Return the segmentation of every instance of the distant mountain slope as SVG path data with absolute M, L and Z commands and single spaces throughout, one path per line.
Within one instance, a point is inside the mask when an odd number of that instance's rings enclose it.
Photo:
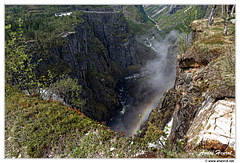
M 172 30 L 174 29 L 178 29 L 182 26 L 182 22 L 189 16 L 189 13 L 187 11 L 193 7 L 190 5 L 145 5 L 144 8 L 145 11 L 148 16 L 156 21 L 158 25 L 162 31 L 162 33 L 167 33 Z M 195 14 L 195 19 L 203 18 L 205 16 L 206 12 L 207 6 L 202 5 L 198 5 L 197 5 L 195 10 L 194 8 L 194 13 L 197 9 L 197 12 L 193 14 Z

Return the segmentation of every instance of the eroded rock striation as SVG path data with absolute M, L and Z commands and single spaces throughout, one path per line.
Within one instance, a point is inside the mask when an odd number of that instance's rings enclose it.
M 228 98 L 223 100 L 219 100 L 215 103 L 213 99 L 210 99 L 204 103 L 203 104 L 203 105 L 200 109 L 186 135 L 187 138 L 191 138 L 187 142 L 192 145 L 196 145 L 200 143 L 202 141 L 207 148 L 216 148 L 216 149 L 220 148 L 222 152 L 228 148 L 236 150 L 235 149 L 235 100 L 233 99 L 228 99 Z M 215 147 L 217 143 L 218 147 Z

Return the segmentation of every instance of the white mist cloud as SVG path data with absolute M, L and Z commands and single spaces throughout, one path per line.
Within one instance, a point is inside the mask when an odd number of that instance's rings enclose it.
M 173 87 L 175 81 L 176 71 L 176 65 L 175 63 L 176 53 L 169 53 L 169 47 L 175 43 L 177 39 L 178 32 L 172 30 L 163 40 L 157 41 L 152 35 L 148 40 L 147 45 L 153 45 L 152 49 L 156 52 L 156 57 L 152 60 L 148 61 L 140 74 L 145 74 L 144 78 L 139 78 L 139 80 L 133 84 L 140 84 L 138 85 L 131 85 L 135 88 L 131 88 L 134 93 L 136 99 L 134 100 L 126 106 L 125 110 L 122 110 L 121 113 L 122 118 L 118 120 L 111 124 L 111 128 L 118 131 L 125 131 L 126 136 L 130 136 L 134 134 L 140 129 L 141 125 L 148 117 L 151 111 L 157 104 L 165 91 Z M 147 37 L 139 39 L 143 40 L 147 40 Z M 129 79 L 135 76 L 133 75 L 129 77 Z M 151 72 L 149 73 L 143 73 L 145 72 Z
M 143 71 L 151 71 L 151 75 L 149 75 L 149 79 L 147 83 L 145 84 L 147 84 L 153 88 L 159 89 L 160 88 L 164 89 L 165 87 L 169 87 L 173 85 L 174 84 L 175 74 L 175 66 L 176 68 L 175 62 L 175 58 L 176 54 L 168 54 L 169 47 L 175 43 L 177 39 L 177 35 L 179 34 L 177 31 L 173 30 L 161 41 L 160 42 L 156 40 L 155 39 L 151 41 L 152 45 L 158 52 L 156 52 L 156 57 L 152 60 L 148 61 L 146 65 L 143 69 Z M 162 91 L 164 90 L 160 90 L 158 91 Z

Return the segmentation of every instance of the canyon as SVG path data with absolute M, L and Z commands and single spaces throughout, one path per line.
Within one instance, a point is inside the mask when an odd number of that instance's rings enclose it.
M 202 76 L 202 69 L 209 64 L 213 58 L 195 58 L 182 55 L 178 55 L 178 48 L 176 43 L 178 32 L 172 31 L 159 41 L 159 36 L 154 34 L 162 31 L 155 20 L 153 19 L 156 15 L 162 13 L 165 9 L 168 14 L 174 14 L 183 7 L 177 6 L 164 6 L 147 17 L 153 22 L 155 29 L 139 39 L 131 31 L 126 18 L 124 18 L 129 16 L 124 7 L 116 7 L 126 12 L 126 14 L 110 9 L 96 9 L 84 12 L 82 16 L 84 22 L 75 27 L 75 31 L 64 36 L 67 41 L 67 45 L 54 50 L 55 55 L 51 62 L 56 62 L 63 61 L 70 69 L 70 77 L 78 79 L 83 88 L 82 98 L 87 99 L 86 106 L 80 110 L 86 115 L 100 122 L 104 122 L 114 130 L 119 131 L 123 131 L 128 136 L 132 136 L 140 131 L 143 136 L 146 131 L 146 127 L 148 122 L 152 123 L 162 130 L 171 122 L 171 131 L 168 138 L 172 141 L 181 140 L 190 144 L 196 143 L 195 147 L 201 142 L 219 141 L 214 138 L 210 139 L 209 135 L 199 133 L 209 133 L 213 129 L 209 126 L 215 126 L 211 134 L 220 135 L 219 131 L 215 131 L 217 123 L 210 120 L 224 115 L 217 115 L 213 110 L 219 109 L 218 102 L 225 103 L 224 96 L 219 98 L 224 101 L 218 101 L 218 97 L 209 93 L 208 89 L 200 90 L 198 76 Z M 233 131 L 234 121 L 228 121 L 235 118 L 229 118 L 221 121 L 226 121 L 226 125 L 230 126 L 229 131 L 226 135 L 231 135 L 228 142 L 220 141 L 223 145 L 228 144 L 229 148 L 234 148 L 234 138 Z M 192 27 L 195 32 L 193 37 L 200 37 L 202 24 L 198 27 L 193 24 Z M 231 108 L 234 104 L 229 105 L 230 112 L 228 116 L 233 117 L 234 113 Z M 200 123 L 200 119 L 208 114 L 208 119 Z M 225 97 L 234 98 L 233 92 Z M 197 21 L 194 23 L 199 25 Z M 229 136 L 222 136 L 226 138 Z
M 49 98 L 44 97 L 50 90 L 41 88 L 42 98 L 49 103 L 56 100 L 71 110 L 71 108 L 84 119 L 81 123 L 86 127 L 88 123 L 101 128 L 95 129 L 89 126 L 89 130 L 82 129 L 82 136 L 88 140 L 88 136 L 97 136 L 94 141 L 104 142 L 98 135 L 101 131 L 107 140 L 116 142 L 113 135 L 119 133 L 132 145 L 137 142 L 132 140 L 143 138 L 153 150 L 149 154 L 154 155 L 154 151 L 171 148 L 178 149 L 180 145 L 184 145 L 184 150 L 192 150 L 205 149 L 215 152 L 216 157 L 235 157 L 236 134 L 235 99 L 235 24 L 229 21 L 228 28 L 228 35 L 222 35 L 222 28 L 225 20 L 219 17 L 214 19 L 214 25 L 206 26 L 208 19 L 203 19 L 212 8 L 204 5 L 193 6 L 183 5 L 109 5 L 107 6 L 65 6 L 63 11 L 52 14 L 49 20 L 66 21 L 71 27 L 66 28 L 51 38 L 49 43 L 43 39 L 29 40 L 25 41 L 28 51 L 33 56 L 32 61 L 38 64 L 34 71 L 38 76 L 45 75 L 49 71 L 54 75 L 51 82 L 56 82 L 60 75 L 67 74 L 73 79 L 77 79 L 77 84 L 82 87 L 79 96 L 74 97 L 84 100 L 84 104 L 77 108 L 55 95 Z M 196 20 L 192 21 L 186 26 L 186 22 L 188 17 L 181 17 L 181 21 L 177 19 L 193 9 L 197 11 L 191 13 Z M 27 14 L 37 12 L 38 7 L 30 6 Z M 113 147 L 108 145 L 111 153 L 120 145 Z M 140 151 L 133 156 L 141 157 Z M 75 152 L 81 152 L 80 148 L 76 147 Z M 180 48 L 186 44 L 187 48 L 183 50 Z M 30 119 L 34 114 L 30 114 L 26 117 Z M 188 33 L 183 30 L 187 26 Z M 77 100 L 72 97 L 69 101 Z M 88 118 L 96 122 L 89 122 Z M 76 121 L 70 118 L 71 123 Z M 109 129 L 109 134 L 104 134 Z M 55 122 L 55 118 L 49 123 Z M 31 97 L 29 93 L 26 98 Z M 25 104 L 21 107 L 25 109 Z

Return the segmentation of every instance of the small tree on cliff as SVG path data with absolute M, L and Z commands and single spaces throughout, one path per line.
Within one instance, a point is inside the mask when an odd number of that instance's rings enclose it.
M 18 28 L 17 32 L 11 30 L 11 25 L 6 22 L 5 29 L 6 33 L 8 34 L 9 38 L 8 40 L 5 40 L 5 82 L 8 84 L 16 86 L 20 89 L 22 90 L 26 90 L 31 94 L 36 87 L 37 89 L 37 83 L 36 76 L 33 70 L 36 66 L 35 64 L 31 63 L 31 55 L 26 53 L 25 52 L 26 45 L 24 45 L 24 42 L 22 36 L 23 31 L 22 28 L 22 21 L 20 18 L 18 21 Z M 7 17 L 8 20 L 11 17 Z
M 41 59 L 40 59 L 36 62 L 32 62 L 32 55 L 28 52 L 26 51 L 27 47 L 26 43 L 23 38 L 23 32 L 22 25 L 23 27 L 23 22 L 20 18 L 14 26 L 10 23 L 10 16 L 6 17 L 5 30 L 6 35 L 5 46 L 5 82 L 10 85 L 15 86 L 21 90 L 25 90 L 30 94 L 32 94 L 36 92 L 36 91 L 40 92 L 40 88 L 49 86 L 53 79 L 53 77 L 50 70 L 48 71 L 46 75 L 43 75 L 39 77 L 35 74 L 34 70 L 36 70 L 38 65 L 41 61 Z
M 81 108 L 85 103 L 85 101 L 81 99 L 80 98 L 80 94 L 82 89 L 81 85 L 78 84 L 78 80 L 77 79 L 73 79 L 66 74 L 60 76 L 60 78 L 54 83 L 49 86 L 50 91 L 63 99 L 65 103 L 69 104 L 73 107 L 77 108 Z

